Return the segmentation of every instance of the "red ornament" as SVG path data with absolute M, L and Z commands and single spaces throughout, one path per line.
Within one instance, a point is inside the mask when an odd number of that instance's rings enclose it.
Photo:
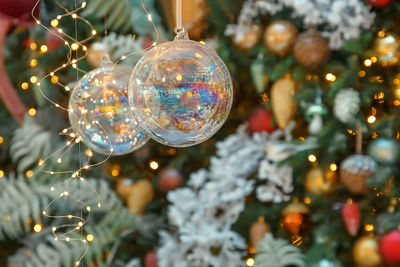
M 273 126 L 272 122 L 273 120 L 273 116 L 272 112 L 262 107 L 257 107 L 250 116 L 248 123 L 248 129 L 251 134 L 255 133 L 256 132 L 266 132 L 270 133 L 277 129 Z
M 143 50 L 147 49 L 151 47 L 153 43 L 154 42 L 152 37 L 149 35 L 145 35 L 147 36 L 144 36 L 141 46 Z
M 375 7 L 379 8 L 384 7 L 388 5 L 394 1 L 392 0 L 367 0 L 367 2 L 373 6 L 374 7 Z
M 46 33 L 46 44 L 48 48 L 49 51 L 53 51 L 55 50 L 64 44 L 64 42 L 63 40 L 56 29 L 54 28 L 51 29 L 51 30 Z
M 145 266 L 148 267 L 156 267 L 158 266 L 157 261 L 157 255 L 156 251 L 151 251 L 147 253 L 145 257 Z
M 158 188 L 161 192 L 166 193 L 171 190 L 177 189 L 178 188 L 182 186 L 182 184 L 183 178 L 181 174 L 177 169 L 173 168 L 166 168 L 161 171 L 159 175 L 158 182 Z
M 387 263 L 392 265 L 399 264 L 400 264 L 400 232 L 399 230 L 395 230 L 385 235 L 381 240 L 380 244 L 380 248 L 382 256 Z
M 5 19 L 10 22 L 14 24 L 31 24 L 35 22 L 33 18 L 31 13 L 34 8 L 34 16 L 37 18 L 39 15 L 40 3 L 38 4 L 38 0 L 14 0 L 8 1 L 2 0 L 4 1 L 0 1 L 0 17 Z
M 361 224 L 361 214 L 359 204 L 351 201 L 348 201 L 347 203 L 343 205 L 342 210 L 342 217 L 345 225 L 348 232 L 351 236 L 356 236 Z

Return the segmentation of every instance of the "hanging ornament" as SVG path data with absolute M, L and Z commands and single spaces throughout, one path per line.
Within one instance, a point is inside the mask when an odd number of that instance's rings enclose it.
M 250 72 L 252 80 L 257 92 L 261 94 L 262 93 L 264 92 L 268 83 L 268 77 L 265 73 L 265 68 L 263 60 L 263 54 L 259 53 L 256 60 L 254 60 L 251 64 L 250 68 Z
M 207 0 L 186 0 L 182 2 L 182 21 L 183 27 L 187 30 L 189 34 L 192 38 L 196 39 L 200 38 L 201 34 L 207 27 L 206 18 L 209 11 Z M 177 17 L 181 15 L 177 13 L 176 4 L 176 0 L 165 0 L 161 2 L 163 5 L 167 21 L 170 28 L 173 31 Z
M 308 207 L 304 204 L 295 200 L 287 205 L 282 212 L 283 219 L 283 223 L 285 227 L 288 231 L 294 235 L 298 235 L 300 231 L 301 230 L 305 228 L 306 220 L 307 215 L 308 217 L 309 211 Z
M 218 131 L 228 117 L 232 103 L 233 95 L 232 81 L 228 70 L 224 63 L 215 52 L 200 43 L 189 40 L 185 28 L 177 28 L 177 35 L 174 41 L 155 46 L 147 52 L 136 65 L 132 73 L 130 87 L 130 104 L 139 123 L 149 134 L 154 140 L 166 145 L 176 147 L 185 147 L 198 144 L 208 139 Z
M 53 28 L 46 32 L 46 44 L 48 48 L 49 53 L 50 52 L 55 50 L 61 46 L 64 45 L 64 42 L 57 30 L 54 28 Z
M 356 264 L 361 267 L 382 267 L 383 263 L 379 251 L 379 247 L 378 242 L 376 237 L 372 236 L 363 236 L 358 239 L 355 243 L 353 249 L 353 257 Z
M 96 68 L 100 66 L 103 58 L 106 53 L 106 45 L 101 42 L 94 42 L 89 46 L 86 58 L 88 62 L 92 67 Z
M 131 193 L 132 189 L 132 180 L 130 179 L 123 178 L 121 179 L 117 179 L 116 184 L 115 190 L 119 197 L 125 202 L 126 202 L 128 198 Z
M 292 48 L 295 38 L 297 34 L 297 29 L 291 22 L 283 20 L 277 20 L 269 24 L 265 32 L 264 37 L 264 42 L 268 49 L 279 56 L 284 56 Z
M 266 132 L 270 133 L 274 131 L 276 128 L 273 124 L 273 116 L 271 112 L 265 108 L 263 107 L 256 107 L 250 116 L 248 123 L 248 129 L 251 134 L 258 132 Z
M 343 123 L 348 123 L 354 120 L 354 118 L 359 111 L 361 102 L 359 92 L 358 92 L 351 88 L 344 88 L 339 91 L 336 95 L 334 100 L 333 111 L 336 118 Z
M 257 248 L 256 247 L 259 241 L 263 239 L 263 238 L 267 232 L 270 232 L 270 227 L 265 221 L 264 217 L 260 216 L 257 221 L 252 224 L 249 230 L 249 234 L 250 244 L 253 248 Z
M 294 97 L 296 90 L 296 84 L 294 80 L 288 77 L 286 77 L 276 81 L 273 85 L 271 89 L 271 97 L 272 107 L 273 113 L 277 123 L 280 128 L 285 128 L 291 120 L 292 120 L 296 110 L 296 102 Z
M 305 188 L 308 193 L 319 194 L 325 194 L 329 193 L 333 191 L 337 182 L 337 176 L 335 172 L 329 171 L 328 170 L 325 174 L 323 171 L 320 167 L 314 167 L 308 171 L 306 175 L 305 182 Z
M 126 154 L 138 149 L 146 143 L 148 138 L 139 126 L 130 110 L 128 99 L 129 70 L 119 66 L 108 65 L 91 71 L 84 76 L 75 86 L 70 97 L 68 107 L 70 123 L 74 131 L 89 148 L 99 153 L 107 155 L 111 154 L 118 155 Z
M 379 163 L 386 164 L 395 164 L 399 162 L 400 158 L 400 142 L 395 139 L 380 138 L 376 139 L 370 143 L 367 150 L 367 154 Z
M 262 30 L 261 26 L 255 24 L 255 25 L 250 26 L 250 29 L 243 35 L 238 36 L 234 37 L 233 41 L 236 47 L 242 50 L 248 50 L 252 49 L 258 44 Z
M 368 0 L 366 1 L 374 7 L 379 8 L 384 7 L 388 5 L 394 1 L 392 0 Z
M 158 266 L 157 253 L 156 251 L 151 251 L 147 253 L 145 257 L 145 267 L 156 267 Z
M 386 36 L 382 37 L 378 37 L 375 41 L 374 46 L 374 50 L 378 59 L 380 63 L 387 65 L 393 65 L 397 63 L 399 59 L 399 38 L 394 34 L 387 34 Z
M 40 5 L 40 1 L 36 0 L 13 0 L 11 1 L 0 1 L 0 18 L 5 19 L 13 24 L 26 25 L 35 23 L 32 13 L 37 19 L 39 15 Z
M 399 230 L 395 230 L 391 232 L 390 232 L 383 236 L 380 242 L 380 250 L 383 258 L 385 262 L 391 265 L 396 265 L 400 264 L 400 232 Z
M 373 159 L 368 156 L 364 155 L 355 154 L 348 157 L 341 163 L 340 170 L 340 179 L 344 186 L 350 191 L 355 194 L 364 194 L 368 192 L 368 186 L 367 181 L 370 177 L 374 175 L 377 169 L 377 164 Z
M 342 207 L 342 218 L 346 227 L 347 230 L 351 237 L 352 236 L 356 236 L 360 227 L 361 223 L 361 212 L 358 203 L 351 201 L 353 200 L 348 200 Z
M 309 123 L 308 128 L 309 133 L 312 134 L 316 135 L 317 134 L 322 130 L 323 126 L 323 117 L 327 112 L 327 110 L 325 106 L 321 104 L 322 100 L 319 96 L 316 101 L 316 103 L 312 104 L 307 108 L 306 113 L 306 119 Z
M 142 179 L 133 184 L 128 200 L 127 204 L 128 208 L 131 213 L 139 215 L 143 214 L 148 203 L 150 203 L 154 197 L 154 192 L 152 184 L 146 179 Z
M 319 33 L 315 31 L 308 31 L 297 36 L 295 40 L 294 49 L 294 55 L 297 61 L 305 67 L 314 69 L 318 67 L 324 63 L 328 59 L 330 55 L 330 51 L 329 44 L 328 40 Z
M 158 188 L 161 192 L 166 193 L 171 190 L 174 190 L 182 186 L 182 183 L 183 179 L 182 175 L 177 169 L 173 168 L 166 168 L 161 171 L 158 178 Z

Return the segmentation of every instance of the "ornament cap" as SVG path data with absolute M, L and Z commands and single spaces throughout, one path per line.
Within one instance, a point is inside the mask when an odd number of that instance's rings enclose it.
M 183 40 L 189 40 L 189 38 L 187 30 L 182 26 L 177 26 L 174 28 L 174 32 L 176 33 L 175 39 L 174 37 L 174 41 Z
M 102 58 L 100 65 L 102 67 L 111 66 L 113 63 L 109 55 L 110 54 L 105 53 Z

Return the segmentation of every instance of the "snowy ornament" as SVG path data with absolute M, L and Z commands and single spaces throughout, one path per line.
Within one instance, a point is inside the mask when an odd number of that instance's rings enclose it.
M 69 119 L 73 130 L 88 147 L 99 153 L 107 155 L 111 154 L 118 155 L 127 154 L 143 146 L 149 139 L 138 124 L 129 107 L 128 97 L 129 69 L 118 66 L 106 65 L 95 69 L 85 75 L 75 86 L 70 97 L 68 108 L 69 114 Z
M 131 75 L 129 93 L 130 103 L 140 125 L 147 131 L 151 138 L 165 145 L 176 147 L 185 147 L 198 144 L 208 139 L 220 129 L 229 114 L 232 103 L 233 95 L 232 83 L 229 71 L 219 56 L 205 45 L 188 39 L 187 31 L 183 28 L 177 28 L 177 35 L 173 41 L 152 47 L 138 62 Z
M 358 92 L 351 88 L 344 88 L 346 89 L 341 89 L 334 99 L 333 111 L 336 118 L 340 121 L 344 123 L 348 123 L 352 121 L 360 109 L 360 96 Z

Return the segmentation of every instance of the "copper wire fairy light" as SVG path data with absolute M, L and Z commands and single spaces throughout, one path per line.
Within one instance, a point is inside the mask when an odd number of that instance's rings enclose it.
M 76 182 L 84 182 L 97 195 L 97 207 L 101 208 L 100 196 L 92 184 L 88 182 L 81 176 L 81 172 L 103 164 L 112 156 L 113 150 L 111 147 L 110 152 L 104 160 L 96 163 L 91 163 L 92 154 L 91 150 L 84 154 L 88 157 L 83 164 L 81 157 L 79 161 L 80 165 L 77 170 L 55 171 L 42 169 L 42 171 L 51 175 L 62 174 L 69 174 L 69 184 L 63 187 L 59 195 L 44 207 L 42 214 L 49 218 L 64 218 L 69 222 L 58 226 L 53 226 L 51 232 L 56 240 L 62 240 L 67 242 L 76 241 L 82 242 L 85 247 L 84 253 L 75 262 L 75 266 L 79 266 L 89 249 L 88 242 L 94 241 L 94 237 L 91 233 L 83 237 L 83 229 L 92 209 L 93 208 L 69 193 L 69 191 Z M 79 79 L 79 73 L 87 73 L 79 67 L 79 61 L 84 59 L 87 55 L 87 46 L 84 45 L 95 36 L 97 32 L 93 25 L 86 19 L 79 16 L 79 12 L 86 7 L 87 3 L 85 0 L 78 8 L 75 0 L 75 10 L 69 10 L 56 0 L 55 1 L 56 5 L 65 12 L 56 16 L 49 24 L 57 31 L 51 31 L 49 27 L 43 24 L 39 19 L 35 17 L 34 12 L 41 0 L 38 0 L 34 6 L 31 13 L 36 23 L 62 40 L 68 48 L 66 62 L 56 68 L 38 80 L 36 76 L 31 76 L 31 82 L 37 85 L 40 93 L 44 98 L 57 108 L 69 112 L 68 108 L 63 107 L 48 97 L 41 88 L 41 82 L 46 79 L 50 78 L 52 83 L 61 87 L 68 92 L 72 89 L 61 82 L 56 73 L 71 66 L 76 72 L 76 78 Z M 64 154 L 78 144 L 80 157 L 81 137 L 70 128 L 66 128 L 59 134 L 69 137 L 64 146 L 61 147 L 43 159 L 39 160 L 38 165 L 43 167 L 47 160 L 58 154 L 57 163 L 61 163 Z M 80 216 L 70 214 L 64 215 L 52 215 L 47 212 L 53 204 L 64 197 L 72 198 L 82 205 Z M 71 17 L 75 23 L 75 35 L 74 37 L 66 33 L 60 26 L 60 21 L 65 17 Z M 90 28 L 90 35 L 81 40 L 77 40 L 77 20 L 84 21 Z M 158 32 L 150 14 L 142 1 L 142 7 L 155 32 L 156 40 L 146 50 L 150 49 L 157 44 L 159 37 Z M 122 56 L 113 64 L 117 64 L 140 51 L 134 51 Z M 68 235 L 75 231 L 80 231 L 82 238 L 73 238 Z M 65 181 L 50 187 L 50 192 L 55 192 Z M 30 62 L 31 68 L 36 67 L 38 60 L 34 57 Z M 31 43 L 30 47 L 32 51 L 38 48 L 37 43 Z M 41 46 L 40 51 L 45 54 L 48 50 L 47 46 Z M 25 90 L 29 87 L 27 82 L 20 86 Z M 100 127 L 107 133 L 103 127 L 98 121 L 93 121 Z M 56 233 L 60 230 L 64 228 L 68 230 L 60 234 Z M 82 217 L 84 209 L 87 213 L 87 218 Z M 41 229 L 42 226 L 38 224 L 35 231 Z M 83 55 L 79 56 L 79 50 L 83 50 Z

